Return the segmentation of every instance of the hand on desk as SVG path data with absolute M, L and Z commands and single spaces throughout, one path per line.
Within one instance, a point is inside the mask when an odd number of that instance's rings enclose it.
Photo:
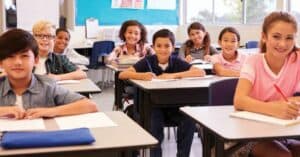
M 25 110 L 21 108 L 18 106 L 8 106 L 6 107 L 1 107 L 0 110 L 0 117 L 4 117 L 18 119 L 23 119 L 25 116 Z
M 49 118 L 57 116 L 56 115 L 55 108 L 34 108 L 32 109 L 28 109 L 26 112 L 25 118 L 30 119 L 40 118 L 45 117 Z
M 8 106 L 6 107 L 1 107 L 0 110 L 0 117 L 3 117 L 17 119 L 32 119 L 44 117 L 55 117 L 56 115 L 55 108 L 39 108 L 29 109 L 25 111 L 24 109 L 19 107 L 20 106 Z
M 185 61 L 189 63 L 192 62 L 193 58 L 191 55 L 187 55 L 185 58 Z
M 156 75 L 154 73 L 150 72 L 145 72 L 147 73 L 142 73 L 140 74 L 141 80 L 150 81 L 154 78 L 156 78 Z
M 273 104 L 272 105 L 271 111 L 273 116 L 283 119 L 295 119 L 300 115 L 299 112 L 299 105 L 295 103 L 291 102 L 281 101 L 274 101 L 272 102 L 268 102 Z

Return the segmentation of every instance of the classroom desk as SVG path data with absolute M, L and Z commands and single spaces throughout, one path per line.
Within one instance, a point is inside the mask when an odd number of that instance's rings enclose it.
M 92 80 L 88 79 L 83 79 L 79 80 L 81 82 L 79 83 L 62 84 L 60 84 L 64 87 L 74 92 L 75 92 L 85 95 L 97 93 L 101 93 L 101 90 Z
M 180 108 L 180 110 L 195 120 L 199 124 L 204 127 L 203 133 L 204 133 L 203 153 L 203 157 L 210 157 L 210 147 L 209 149 L 210 142 L 207 138 L 209 134 L 213 134 L 216 138 L 216 157 L 225 157 L 224 143 L 227 141 L 237 141 L 242 142 L 262 140 L 270 139 L 287 138 L 293 138 L 300 137 L 300 124 L 286 127 L 286 126 L 277 125 L 254 121 L 230 117 L 229 114 L 234 111 L 233 106 L 211 106 L 207 107 L 184 107 Z
M 207 78 L 190 80 L 188 79 L 181 79 L 173 81 L 158 82 L 137 80 L 130 80 L 128 81 L 137 87 L 137 92 L 138 102 L 136 102 L 140 115 L 141 124 L 146 130 L 150 130 L 150 122 L 151 108 L 156 107 L 177 107 L 189 105 L 208 105 L 208 88 L 211 83 L 217 81 L 230 78 L 231 77 L 225 77 L 211 76 Z
M 209 74 L 209 75 L 213 74 L 213 64 L 208 63 L 206 64 L 193 64 L 194 67 L 202 69 L 207 73 L 205 74 Z
M 92 128 L 91 131 L 92 134 L 96 140 L 92 145 L 68 146 L 61 147 L 41 148 L 17 149 L 5 150 L 0 147 L 0 156 L 23 157 L 94 157 L 121 156 L 124 151 L 139 149 L 143 149 L 152 147 L 158 144 L 158 141 L 134 122 L 128 117 L 124 113 L 115 111 L 116 112 L 106 112 L 106 114 L 111 120 L 115 122 L 118 126 L 114 127 L 110 127 Z M 54 130 L 58 128 L 58 127 L 53 119 L 46 119 L 45 122 L 46 128 L 50 130 Z

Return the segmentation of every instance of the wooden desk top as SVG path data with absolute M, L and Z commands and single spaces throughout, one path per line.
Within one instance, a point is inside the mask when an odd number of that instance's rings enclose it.
M 296 125 L 288 126 L 284 126 L 271 124 L 249 120 L 230 117 L 229 114 L 234 111 L 233 106 L 211 106 L 207 107 L 183 107 L 179 109 L 187 114 L 199 123 L 207 128 L 208 128 L 214 132 L 218 135 L 228 140 L 257 139 L 271 138 L 290 137 L 295 137 L 300 136 L 300 124 Z
M 83 79 L 79 81 L 81 82 L 79 83 L 62 84 L 60 84 L 64 87 L 74 92 L 83 93 L 101 93 L 101 90 L 92 80 L 88 79 Z
M 118 126 L 112 127 L 107 127 L 95 128 L 91 129 L 92 134 L 96 140 L 92 145 L 68 146 L 61 147 L 41 148 L 20 149 L 4 150 L 0 147 L 0 156 L 19 155 L 19 156 L 33 154 L 49 153 L 49 154 L 53 153 L 62 152 L 61 153 L 74 151 L 75 153 L 79 151 L 96 151 L 107 150 L 111 149 L 116 151 L 119 150 L 131 148 L 143 148 L 150 147 L 156 145 L 158 141 L 122 112 L 106 112 L 106 114 L 111 120 L 115 122 Z M 46 128 L 49 130 L 54 130 L 58 128 L 55 121 L 52 119 L 48 119 L 50 120 L 45 120 Z

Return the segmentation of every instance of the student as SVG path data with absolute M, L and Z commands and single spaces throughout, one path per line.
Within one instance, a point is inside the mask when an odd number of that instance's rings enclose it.
M 211 60 L 213 64 L 213 68 L 216 74 L 220 76 L 237 77 L 240 75 L 240 69 L 246 58 L 246 55 L 239 53 L 237 49 L 238 49 L 240 41 L 240 35 L 236 29 L 232 27 L 225 27 L 220 33 L 219 37 L 218 38 L 218 42 L 221 47 L 222 51 L 221 53 L 213 55 L 211 58 Z
M 300 54 L 299 50 L 296 46 L 297 23 L 294 17 L 290 13 L 279 11 L 277 12 L 273 12 L 266 17 L 265 18 L 263 24 L 260 45 L 260 50 L 262 53 L 253 55 L 248 57 L 242 68 L 234 99 L 234 105 L 237 110 L 244 110 L 268 115 L 284 119 L 293 119 L 299 117 L 299 106 L 295 103 L 300 101 L 300 97 L 293 97 L 294 92 L 299 91 L 300 73 Z M 283 157 L 300 156 L 300 142 L 293 139 L 280 139 L 272 141 L 270 140 L 256 142 L 251 144 L 251 155 L 254 157 Z M 274 87 L 275 83 L 288 98 L 288 102 L 284 100 L 279 92 Z
M 203 70 L 196 68 L 184 61 L 178 58 L 171 57 L 171 53 L 173 52 L 174 48 L 175 39 L 173 33 L 166 29 L 162 29 L 155 33 L 153 37 L 153 47 L 156 55 L 147 56 L 128 69 L 120 73 L 119 78 L 122 79 L 129 79 L 150 80 L 153 78 L 167 79 L 188 77 L 197 76 L 203 76 L 206 74 Z M 180 113 L 178 108 L 173 108 L 158 108 L 152 109 L 151 122 L 151 131 L 152 135 L 158 139 L 161 145 L 161 143 L 164 137 L 163 133 L 163 129 L 166 117 L 174 121 L 178 124 L 177 145 L 177 157 L 185 157 L 189 156 L 190 150 L 195 129 L 195 125 L 192 120 Z M 162 152 L 161 147 L 157 147 L 152 149 L 150 153 L 152 157 L 162 157 Z
M 59 28 L 56 30 L 56 34 L 54 46 L 54 53 L 60 55 L 64 55 L 73 63 L 77 65 L 89 65 L 89 61 L 86 57 L 79 54 L 73 49 L 68 47 L 70 39 L 70 34 L 68 30 L 64 28 Z
M 119 32 L 119 37 L 124 43 L 118 46 L 113 50 L 108 59 L 109 64 L 117 64 L 123 60 L 127 59 L 130 60 L 135 61 L 135 62 L 149 54 L 153 54 L 153 51 L 150 45 L 151 44 L 147 44 L 147 32 L 145 27 L 139 22 L 135 20 L 128 20 L 123 23 Z
M 32 34 L 20 29 L 12 29 L 0 36 L 0 65 L 5 71 L 7 75 L 0 78 L 0 89 L 1 93 L 0 98 L 0 117 L 13 117 L 16 119 L 28 118 L 51 117 L 79 114 L 98 111 L 97 110 L 95 103 L 77 93 L 73 93 L 62 87 L 57 85 L 55 81 L 45 76 L 33 74 L 32 72 L 34 67 L 39 62 L 38 51 L 38 45 Z
M 188 62 L 190 63 L 193 59 L 201 59 L 206 61 L 210 61 L 211 54 L 212 55 L 218 53 L 218 52 L 215 48 L 211 46 L 211 42 L 209 33 L 205 31 L 205 27 L 200 23 L 198 22 L 194 22 L 188 27 L 188 31 L 187 31 L 189 38 L 181 47 L 179 51 L 179 56 L 184 59 Z
M 38 21 L 38 22 L 34 24 L 32 31 L 34 36 L 37 41 L 39 48 L 39 63 L 35 68 L 35 73 L 38 74 L 46 74 L 50 77 L 56 80 L 80 79 L 86 78 L 88 78 L 87 77 L 86 73 L 81 70 L 68 60 L 66 56 L 59 55 L 55 55 L 53 52 L 52 54 L 54 41 L 55 33 L 55 29 L 53 25 L 49 22 L 47 21 Z

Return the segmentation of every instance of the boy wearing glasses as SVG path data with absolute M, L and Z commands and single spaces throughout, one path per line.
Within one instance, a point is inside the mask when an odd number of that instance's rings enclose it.
M 66 56 L 54 55 L 56 54 L 52 53 L 53 49 L 55 34 L 55 28 L 53 24 L 48 21 L 38 21 L 38 22 L 34 24 L 32 31 L 34 36 L 37 41 L 39 49 L 39 62 L 35 69 L 35 73 L 43 75 L 46 74 L 50 77 L 58 81 L 60 80 L 64 80 L 75 79 L 75 80 L 82 79 L 87 77 L 86 73 L 81 70 L 74 64 L 67 59 Z

